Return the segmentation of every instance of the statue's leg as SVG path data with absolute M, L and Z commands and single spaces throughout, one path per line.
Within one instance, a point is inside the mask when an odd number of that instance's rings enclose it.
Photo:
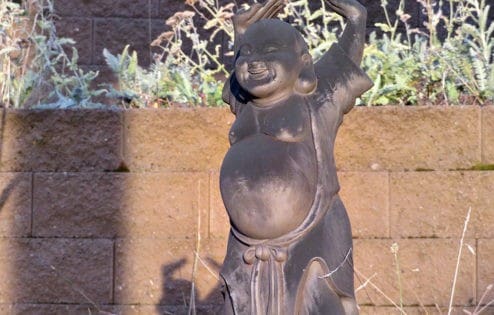
M 318 315 L 322 314 L 329 315 L 353 315 L 358 314 L 358 312 L 354 298 L 341 297 L 328 279 L 323 277 L 328 273 L 324 262 L 316 259 L 311 261 L 305 270 L 304 275 L 298 289 L 297 296 L 296 310 L 295 315 Z

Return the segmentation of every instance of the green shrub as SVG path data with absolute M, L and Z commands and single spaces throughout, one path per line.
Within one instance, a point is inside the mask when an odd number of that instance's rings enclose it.
M 91 88 L 92 81 L 97 77 L 98 73 L 93 71 L 85 72 L 78 65 L 78 53 L 73 40 L 68 38 L 61 38 L 57 36 L 54 20 L 54 9 L 52 0 L 42 0 L 25 2 L 21 5 L 15 2 L 7 0 L 0 0 L 0 104 L 6 107 L 34 107 L 57 108 L 84 107 L 99 107 L 100 105 L 92 101 L 93 97 L 103 94 L 105 90 L 96 90 Z
M 410 16 L 404 10 L 404 0 L 401 1 L 393 19 L 387 8 L 387 0 L 380 0 L 387 23 L 376 23 L 382 34 L 372 33 L 365 51 L 362 66 L 374 82 L 374 87 L 362 96 L 358 103 L 369 105 L 400 104 L 404 105 L 427 104 L 457 104 L 466 102 L 472 104 L 482 104 L 494 100 L 494 24 L 488 25 L 489 6 L 482 0 L 451 0 L 445 4 L 440 0 L 435 7 L 431 0 L 419 0 L 427 16 L 426 31 L 411 28 L 408 22 Z M 206 39 L 201 39 L 193 17 L 197 16 L 206 22 L 204 28 L 210 31 L 209 41 L 214 42 L 220 32 L 228 37 L 232 49 L 233 33 L 231 20 L 233 5 L 219 6 L 215 0 L 190 0 L 186 1 L 194 11 L 178 12 L 166 21 L 171 30 L 164 33 L 152 43 L 162 49 L 162 54 L 157 55 L 156 61 L 148 71 L 138 70 L 139 79 L 129 81 L 123 77 L 119 79 L 121 90 L 113 95 L 135 96 L 132 101 L 143 107 L 150 102 L 156 104 L 156 98 L 166 105 L 174 102 L 214 106 L 222 104 L 220 91 L 222 86 L 221 80 L 226 76 L 225 66 L 220 63 L 219 46 L 208 47 Z M 290 18 L 293 25 L 302 33 L 310 48 L 311 53 L 316 60 L 337 40 L 337 35 L 343 26 L 343 20 L 335 14 L 327 11 L 323 0 L 317 10 L 311 10 L 307 0 L 288 2 L 281 18 Z M 449 4 L 450 14 L 446 17 L 439 8 Z M 439 40 L 439 27 L 446 29 L 445 40 Z M 193 48 L 187 54 L 183 49 L 186 40 Z M 119 58 L 131 58 L 125 52 Z M 159 77 L 162 83 L 152 82 Z M 120 77 L 123 69 L 116 71 Z M 227 55 L 233 54 L 230 50 Z
M 220 43 L 223 36 L 229 40 L 229 49 L 225 56 L 232 56 L 233 30 L 231 19 L 235 6 L 231 4 L 221 6 L 215 0 L 185 0 L 192 10 L 176 13 L 165 22 L 170 30 L 160 35 L 151 45 L 158 50 L 150 67 L 145 70 L 137 64 L 138 56 L 127 48 L 117 57 L 104 50 L 105 61 L 118 77 L 118 89 L 108 84 L 102 89 L 91 88 L 98 72 L 83 72 L 78 65 L 78 54 L 71 39 L 57 37 L 53 17 L 53 5 L 51 0 L 34 0 L 22 6 L 11 0 L 0 0 L 0 105 L 7 107 L 29 107 L 36 106 L 62 108 L 73 107 L 95 107 L 94 98 L 106 92 L 106 96 L 119 99 L 123 107 L 157 107 L 180 103 L 196 106 L 222 106 L 221 89 L 228 72 L 222 62 Z M 430 104 L 485 104 L 494 102 L 494 24 L 487 22 L 491 9 L 485 0 L 452 0 L 444 1 L 418 0 L 427 16 L 423 29 L 412 29 L 408 22 L 410 16 L 404 10 L 404 0 L 401 1 L 396 12 L 389 12 L 387 0 L 380 0 L 387 22 L 375 24 L 382 31 L 378 34 L 372 33 L 365 51 L 362 66 L 374 82 L 374 87 L 358 100 L 359 105 L 399 104 L 403 105 Z M 316 61 L 335 41 L 344 24 L 340 17 L 326 9 L 324 0 L 320 0 L 319 10 L 311 10 L 307 0 L 289 1 L 280 17 L 288 19 L 304 36 Z M 445 16 L 439 8 L 450 6 L 449 14 Z M 445 37 L 440 41 L 439 28 L 445 29 Z M 202 32 L 197 25 L 197 19 L 203 19 Z M 210 34 L 207 38 L 200 37 L 204 33 Z
M 375 82 L 374 88 L 362 97 L 363 102 L 369 105 L 380 105 L 392 103 L 403 104 L 456 104 L 464 102 L 483 104 L 494 99 L 494 24 L 488 25 L 489 6 L 485 4 L 485 0 L 449 0 L 450 15 L 446 16 L 439 10 L 433 8 L 431 1 L 419 1 L 427 15 L 428 20 L 425 24 L 427 32 L 411 28 L 407 21 L 410 16 L 403 12 L 404 1 L 402 0 L 396 14 L 398 18 L 394 23 L 390 22 L 389 15 L 386 8 L 387 2 L 383 0 L 382 5 L 388 23 L 376 25 L 385 33 L 379 40 L 374 32 L 364 53 L 363 68 Z M 444 41 L 439 40 L 439 30 L 442 24 L 446 32 Z M 405 39 L 398 32 L 399 22 L 405 26 Z M 443 7 L 443 2 L 439 0 L 439 7 Z
M 105 49 L 104 53 L 107 63 L 117 76 L 119 89 L 110 89 L 110 96 L 116 97 L 131 106 L 142 107 L 155 107 L 161 105 L 167 106 L 171 103 L 210 106 L 220 106 L 224 104 L 221 99 L 222 79 L 229 74 L 222 63 L 220 54 L 221 48 L 218 43 L 213 47 L 208 46 L 208 42 L 217 42 L 221 32 L 233 37 L 231 21 L 233 5 L 218 6 L 215 1 L 202 0 L 197 3 L 193 2 L 188 2 L 196 11 L 190 11 L 178 12 L 166 20 L 166 24 L 170 27 L 170 31 L 164 32 L 150 44 L 161 52 L 154 54 L 154 61 L 147 71 L 137 65 L 137 55 L 128 53 L 128 46 L 120 55 L 114 56 Z M 203 27 L 211 32 L 208 40 L 200 38 L 194 19 L 195 15 L 207 21 Z M 184 41 L 190 45 L 190 51 L 184 51 Z M 200 5 L 204 12 L 200 11 L 195 5 Z

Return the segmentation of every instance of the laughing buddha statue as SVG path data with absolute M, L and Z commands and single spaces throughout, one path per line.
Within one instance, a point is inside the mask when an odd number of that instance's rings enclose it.
M 314 64 L 302 35 L 289 24 L 275 18 L 284 5 L 283 0 L 269 0 L 264 4 L 255 4 L 248 10 L 237 13 L 233 19 L 235 34 L 234 48 L 235 56 L 234 70 L 224 86 L 223 97 L 236 117 L 229 134 L 230 147 L 223 161 L 220 174 L 220 190 L 231 224 L 227 253 L 221 271 L 224 288 L 225 303 L 222 314 L 253 315 L 305 315 L 358 314 L 354 288 L 351 227 L 345 208 L 338 194 L 339 188 L 333 152 L 336 134 L 345 114 L 351 110 L 357 98 L 372 86 L 371 81 L 360 68 L 365 39 L 366 9 L 357 0 L 328 0 L 329 7 L 346 19 L 346 25 L 338 41 Z

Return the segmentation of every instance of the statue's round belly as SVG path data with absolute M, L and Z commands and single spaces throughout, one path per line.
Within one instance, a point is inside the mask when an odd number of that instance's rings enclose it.
M 263 134 L 258 134 L 242 140 L 234 144 L 226 154 L 221 168 L 220 181 L 221 194 L 233 226 L 246 236 L 257 239 L 269 239 L 281 236 L 293 230 L 302 223 L 310 210 L 315 195 L 317 176 L 317 165 L 312 142 L 284 142 Z

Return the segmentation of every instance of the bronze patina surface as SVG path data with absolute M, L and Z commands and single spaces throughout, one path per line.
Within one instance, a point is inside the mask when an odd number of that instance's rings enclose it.
M 270 0 L 263 5 L 255 4 L 248 10 L 237 13 L 234 18 L 235 36 L 235 68 L 224 87 L 223 98 L 237 117 L 229 133 L 231 147 L 224 158 L 220 175 L 220 189 L 231 223 L 227 253 L 221 272 L 225 285 L 225 301 L 224 314 L 271 315 L 306 314 L 357 314 L 353 281 L 351 226 L 346 211 L 338 195 L 339 187 L 333 153 L 336 134 L 345 114 L 353 108 L 356 98 L 371 87 L 371 81 L 359 67 L 364 49 L 366 10 L 357 0 L 329 0 L 328 6 L 346 19 L 346 26 L 338 41 L 315 64 L 301 35 L 291 25 L 274 18 L 283 6 L 283 0 Z

